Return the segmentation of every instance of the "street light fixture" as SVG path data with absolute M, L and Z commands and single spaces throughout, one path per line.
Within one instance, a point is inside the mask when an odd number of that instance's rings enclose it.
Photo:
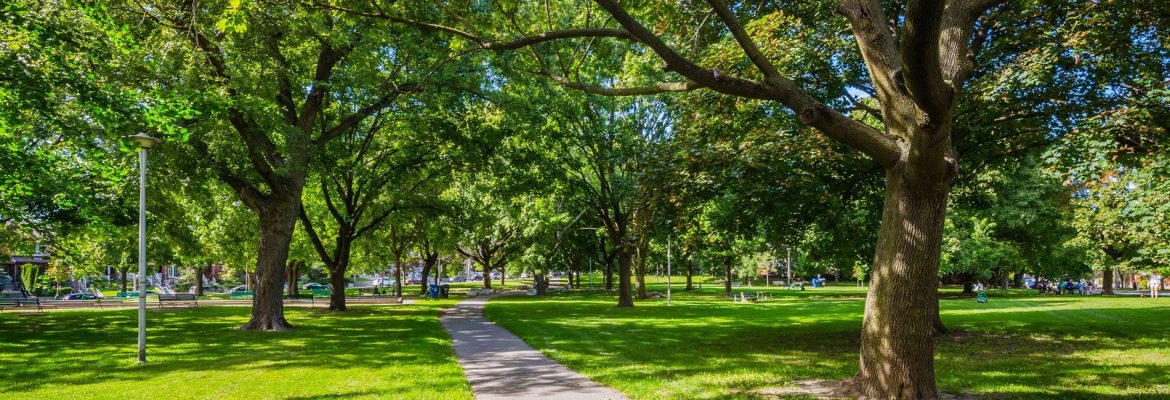
M 145 294 L 146 280 L 146 212 L 145 208 L 146 196 L 146 184 L 147 150 L 156 144 L 159 140 L 143 133 L 129 136 L 140 148 L 139 155 L 139 176 L 140 180 L 139 203 L 139 208 L 138 277 L 138 296 L 139 300 L 138 315 L 138 364 L 146 363 L 146 298 Z

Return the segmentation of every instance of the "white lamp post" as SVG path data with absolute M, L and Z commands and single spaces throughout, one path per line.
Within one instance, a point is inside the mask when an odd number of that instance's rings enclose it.
M 139 173 L 140 177 L 139 208 L 138 277 L 138 296 L 139 300 L 138 321 L 138 364 L 146 363 L 146 298 L 145 294 L 146 280 L 146 212 L 145 208 L 146 196 L 146 184 L 147 150 L 159 141 L 143 132 L 136 135 L 128 136 L 140 147 L 139 156 Z

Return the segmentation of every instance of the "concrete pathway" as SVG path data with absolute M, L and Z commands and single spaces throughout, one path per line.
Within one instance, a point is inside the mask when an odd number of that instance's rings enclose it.
M 621 393 L 589 380 L 580 374 L 546 357 L 514 335 L 484 318 L 482 309 L 490 297 L 474 297 L 459 303 L 441 316 L 440 321 L 452 338 L 456 353 L 477 399 L 482 400 L 588 400 L 627 399 Z

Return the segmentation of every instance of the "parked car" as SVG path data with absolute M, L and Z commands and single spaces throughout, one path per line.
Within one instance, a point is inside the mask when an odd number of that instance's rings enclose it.
M 84 293 L 72 293 L 65 296 L 62 300 L 93 300 L 98 298 L 92 294 Z
M 405 284 L 410 285 L 414 285 L 422 283 L 422 279 L 418 277 L 410 277 L 404 281 Z
M 313 282 L 301 286 L 303 290 L 329 289 L 329 286 L 324 284 Z
M 452 278 L 451 277 L 451 281 L 456 282 L 466 282 L 467 279 L 463 276 L 461 275 L 457 275 Z
M 229 289 L 224 292 L 229 294 L 233 293 L 238 292 L 243 292 L 247 291 L 247 286 L 245 285 L 241 285 Z M 149 290 L 148 293 L 149 295 Z
M 203 289 L 204 293 L 222 293 L 224 289 L 220 287 L 208 286 L 204 286 Z M 196 287 L 193 285 L 188 288 L 188 293 L 194 294 Z

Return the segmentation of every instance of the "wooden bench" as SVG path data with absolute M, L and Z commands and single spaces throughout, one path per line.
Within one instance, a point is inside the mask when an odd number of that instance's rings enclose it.
M 159 307 L 163 308 L 166 303 L 176 302 L 191 303 L 197 308 L 198 306 L 198 302 L 197 297 L 193 294 L 180 293 L 176 294 L 158 294 Z
M 7 308 L 37 307 L 37 312 L 43 312 L 43 307 L 39 298 L 0 298 L 0 310 Z
M 75 308 L 94 307 L 98 307 L 101 309 L 105 309 L 102 300 L 58 300 L 47 303 L 54 308 Z

